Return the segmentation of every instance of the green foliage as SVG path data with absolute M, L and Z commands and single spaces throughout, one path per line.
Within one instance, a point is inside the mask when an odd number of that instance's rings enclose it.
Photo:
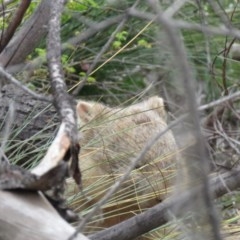
M 125 31 L 121 31 L 123 32 L 118 32 L 115 37 L 116 39 L 113 43 L 113 48 L 116 49 L 120 49 L 126 41 L 127 39 L 127 35 L 129 34 Z
M 86 73 L 84 72 L 80 72 L 79 75 L 81 79 L 81 76 L 84 80 L 86 76 L 87 78 L 87 84 L 92 84 L 96 83 L 96 79 L 94 77 L 90 76 L 87 77 Z
M 42 48 L 36 48 L 35 51 L 37 55 L 37 57 L 46 57 L 46 49 Z
M 149 84 L 146 80 L 146 73 L 150 71 L 158 71 L 160 76 L 165 76 L 161 83 L 166 85 L 171 88 L 170 92 L 174 92 L 178 95 L 178 90 L 172 80 L 175 76 L 174 60 L 172 54 L 171 46 L 169 46 L 163 31 L 159 31 L 159 27 L 154 24 L 149 25 L 136 39 L 132 40 L 145 26 L 148 23 L 136 18 L 129 18 L 123 29 L 117 33 L 111 45 L 102 56 L 98 64 L 95 68 L 102 65 L 94 74 L 87 77 L 87 82 L 80 95 L 92 98 L 94 95 L 97 99 L 102 95 L 102 100 L 109 102 L 114 94 L 114 99 L 120 102 L 132 95 L 139 93 Z M 91 25 L 115 16 L 131 6 L 135 1 L 131 0 L 127 1 L 105 1 L 83 0 L 81 1 L 68 1 L 67 7 L 62 18 L 62 41 L 68 46 L 62 54 L 62 60 L 69 88 L 75 85 L 86 77 L 86 70 L 82 67 L 86 62 L 90 67 L 96 55 L 97 55 L 108 40 L 110 35 L 116 29 L 116 25 L 110 27 L 96 34 L 92 37 L 78 46 L 71 45 L 68 41 L 71 37 L 81 36 L 85 31 L 87 27 L 79 18 L 83 19 Z M 228 56 L 224 57 L 222 53 L 232 39 L 217 35 L 206 35 L 199 31 L 187 30 L 181 30 L 183 38 L 188 54 L 188 56 L 194 70 L 195 76 L 199 84 L 203 85 L 203 89 L 207 101 L 218 98 L 226 87 L 230 87 L 237 84 L 239 71 L 238 62 L 231 60 Z M 221 18 L 215 13 L 210 5 L 205 1 L 198 5 L 195 1 L 191 1 L 183 6 L 175 17 L 178 19 L 192 23 L 218 26 Z M 229 1 L 221 1 L 222 7 L 233 24 L 237 24 L 239 17 L 239 6 L 234 10 L 235 5 Z M 45 57 L 45 44 L 36 49 L 35 54 L 31 54 L 31 59 L 38 57 Z M 138 8 L 144 11 L 148 10 L 147 5 L 142 1 Z M 167 8 L 172 3 L 164 1 L 162 7 Z M 120 49 L 122 50 L 106 64 L 103 63 L 113 56 Z M 132 41 L 130 45 L 128 41 Z
M 68 3 L 69 10 L 70 9 L 76 11 L 83 11 L 87 10 L 92 7 L 95 8 L 99 8 L 100 6 L 98 2 L 99 1 L 89 0 L 82 0 L 78 1 L 70 0 Z
M 148 41 L 144 39 L 140 39 L 139 41 L 138 39 L 137 45 L 140 46 L 147 48 L 151 48 L 153 46 L 151 44 L 147 42 Z

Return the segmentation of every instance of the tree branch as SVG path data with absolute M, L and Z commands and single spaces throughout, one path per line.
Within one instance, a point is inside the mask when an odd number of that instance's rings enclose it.
M 221 239 L 219 224 L 212 198 L 209 186 L 208 175 L 210 167 L 209 166 L 209 161 L 206 153 L 204 139 L 201 130 L 199 115 L 197 109 L 196 97 L 194 89 L 195 79 L 190 64 L 189 64 L 184 44 L 180 33 L 166 13 L 163 13 L 158 2 L 154 0 L 148 0 L 149 5 L 156 14 L 155 21 L 158 25 L 162 26 L 166 33 L 175 58 L 174 66 L 178 68 L 178 76 L 183 88 L 187 93 L 185 96 L 187 104 L 186 105 L 186 109 L 189 114 L 186 120 L 189 124 L 188 130 L 190 131 L 196 141 L 194 145 L 186 151 L 184 155 L 186 172 L 184 177 L 186 178 L 189 185 L 196 184 L 196 178 L 203 186 L 202 191 L 198 193 L 198 203 L 190 205 L 189 206 L 194 213 L 197 211 L 196 206 L 201 205 L 208 211 L 202 211 L 201 218 L 205 220 L 204 224 L 209 224 L 210 229 L 206 231 L 205 236 L 214 236 L 214 239 Z M 179 215 L 183 213 L 182 208 L 178 207 L 179 211 L 175 214 Z M 199 217 L 194 216 L 193 219 L 200 224 Z M 200 240 L 204 236 L 200 232 Z
M 2 52 L 0 55 L 0 62 L 3 67 L 7 67 L 8 66 L 22 63 L 26 58 L 35 48 L 39 42 L 45 35 L 47 31 L 47 24 L 49 20 L 50 14 L 50 7 L 51 1 L 47 0 L 42 0 L 32 16 L 28 20 L 16 34 L 14 38 L 12 38 L 8 45 Z
M 15 32 L 18 26 L 20 25 L 25 13 L 27 10 L 31 2 L 30 0 L 22 0 L 8 26 L 7 30 L 3 33 L 0 43 L 0 52 L 4 49 L 11 39 Z
M 103 22 L 96 23 L 91 27 L 85 31 L 80 33 L 79 35 L 68 40 L 66 44 L 65 42 L 62 47 L 64 49 L 68 48 L 69 45 L 73 45 L 74 46 L 78 44 L 80 44 L 84 42 L 94 35 L 115 24 L 120 22 L 121 21 L 125 18 L 125 14 L 121 14 L 107 19 L 102 21 Z
M 35 167 L 31 172 L 38 175 L 42 175 L 59 164 L 65 157 L 70 152 L 72 159 L 73 175 L 76 182 L 80 185 L 80 172 L 78 166 L 78 153 L 79 151 L 77 121 L 76 118 L 75 106 L 73 98 L 67 93 L 67 88 L 64 79 L 61 62 L 61 52 L 60 29 L 60 20 L 63 7 L 65 0 L 58 0 L 51 2 L 51 18 L 49 24 L 48 42 L 47 46 L 49 71 L 50 70 L 51 83 L 54 99 L 54 104 L 56 109 L 60 116 L 61 120 L 61 125 L 57 135 L 52 144 L 49 148 L 47 154 L 37 167 Z M 66 160 L 69 160 L 69 155 Z
M 176 19 L 170 19 L 171 24 L 175 26 L 176 28 L 181 29 L 193 30 L 205 33 L 206 34 L 213 34 L 223 36 L 227 35 L 230 36 L 238 38 L 240 38 L 240 31 L 236 28 L 230 28 L 230 29 L 224 26 L 215 27 L 209 26 L 204 25 L 195 23 L 190 23 L 179 19 L 175 20 Z M 144 19 L 148 21 L 151 21 L 155 19 L 155 15 L 151 13 L 147 12 L 143 12 L 136 9 L 130 9 L 129 11 L 129 15 L 133 17 L 138 17 L 136 18 Z

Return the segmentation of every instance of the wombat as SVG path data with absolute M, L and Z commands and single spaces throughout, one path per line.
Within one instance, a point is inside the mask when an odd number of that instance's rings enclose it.
M 155 135 L 164 130 L 167 126 L 166 120 L 167 116 L 162 98 L 155 96 L 141 102 L 127 107 L 119 108 L 121 107 L 112 108 L 97 102 L 78 101 L 77 108 L 77 114 L 81 123 L 81 130 L 82 136 L 80 141 L 81 147 L 80 160 L 80 166 L 82 173 L 82 189 L 74 199 L 71 204 L 77 211 L 86 211 L 100 199 L 118 178 L 122 176 L 142 150 L 147 142 Z M 172 184 L 176 168 L 177 152 L 177 146 L 172 132 L 168 131 L 158 140 L 144 156 L 132 172 L 129 178 L 123 184 L 118 192 L 113 195 L 111 199 L 102 207 L 101 213 L 95 220 L 95 224 L 89 222 L 89 226 L 102 227 L 109 227 L 141 212 L 155 205 L 165 198 L 169 193 L 169 188 Z M 77 193 L 76 188 L 73 192 Z

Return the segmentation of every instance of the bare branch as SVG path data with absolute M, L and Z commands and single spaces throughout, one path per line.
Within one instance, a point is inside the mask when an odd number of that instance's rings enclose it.
M 69 46 L 75 46 L 80 44 L 86 41 L 100 31 L 102 31 L 113 25 L 118 23 L 124 19 L 125 18 L 125 14 L 121 14 L 121 15 L 116 16 L 103 21 L 98 23 L 92 23 L 90 28 L 82 32 L 77 36 L 69 39 L 67 42 L 62 44 L 62 50 L 65 50 L 69 48 Z M 28 70 L 32 71 L 38 67 L 43 63 L 45 62 L 45 57 L 44 59 L 41 55 L 40 57 L 36 58 L 32 61 L 25 64 L 21 64 L 15 65 L 12 68 L 11 63 L 7 69 L 12 73 L 18 72 L 21 69 L 28 71 Z M 85 19 L 86 22 L 91 20 Z M 1 54 L 0 56 L 0 63 L 1 61 Z
M 115 24 L 120 22 L 121 21 L 125 18 L 125 14 L 120 14 L 122 15 L 119 15 L 109 18 L 108 19 L 98 23 L 95 23 L 92 28 L 87 29 L 86 31 L 82 32 L 77 36 L 70 39 L 65 43 L 63 45 L 63 49 L 69 48 L 68 47 L 69 45 L 73 45 L 74 46 L 78 44 L 80 44 L 84 42 L 94 35 Z
M 13 38 L 11 40 L 7 46 L 0 55 L 0 64 L 4 67 L 21 63 L 26 59 L 26 56 L 30 54 L 37 45 L 42 38 L 46 35 L 47 29 L 47 24 L 49 20 L 50 14 L 50 7 L 51 1 L 47 0 L 42 0 L 38 7 L 30 18 L 26 22 Z
M 212 34 L 224 36 L 226 35 L 238 38 L 240 38 L 240 31 L 236 28 L 230 28 L 230 29 L 222 25 L 221 25 L 218 27 L 207 26 L 205 25 L 194 23 L 190 23 L 185 21 L 179 20 L 181 19 L 176 20 L 172 19 L 168 19 L 171 24 L 175 26 L 174 27 L 181 29 L 195 30 L 196 31 L 202 32 L 206 34 Z M 142 12 L 135 9 L 130 9 L 129 13 L 132 17 L 136 17 L 147 20 L 147 21 L 151 21 L 155 19 L 155 15 L 147 12 Z
M 56 166 L 63 160 L 70 160 L 68 159 L 63 159 L 70 149 L 71 153 L 72 161 L 72 166 L 74 166 L 73 173 L 74 179 L 79 185 L 81 176 L 78 167 L 78 134 L 76 117 L 74 100 L 67 92 L 67 88 L 64 79 L 61 62 L 61 52 L 60 29 L 60 20 L 63 7 L 65 0 L 59 0 L 57 1 L 51 2 L 51 18 L 49 23 L 48 44 L 47 51 L 48 49 L 48 63 L 50 72 L 52 89 L 54 97 L 54 104 L 61 118 L 62 122 L 60 128 L 56 137 L 49 149 L 46 155 L 37 167 L 32 170 L 32 172 L 38 175 L 41 175 L 45 173 L 50 169 Z
M 225 27 L 230 29 L 233 28 L 230 20 L 226 13 L 221 8 L 219 5 L 220 3 L 217 1 L 208 0 L 209 4 L 211 5 L 213 10 L 215 13 L 215 14 L 219 16 L 222 22 L 225 26 Z
M 191 180 L 189 181 L 191 184 L 193 178 L 197 179 L 203 184 L 203 188 L 201 194 L 199 198 L 199 203 L 204 205 L 206 211 L 202 213 L 203 218 L 208 222 L 211 227 L 210 233 L 205 233 L 207 237 L 213 234 L 214 239 L 222 239 L 220 233 L 219 225 L 217 216 L 215 212 L 215 207 L 212 201 L 211 196 L 208 179 L 209 165 L 205 149 L 205 145 L 203 137 L 201 131 L 200 121 L 197 109 L 196 99 L 193 85 L 194 81 L 194 77 L 191 68 L 190 64 L 188 62 L 185 48 L 180 34 L 176 27 L 173 24 L 170 18 L 166 17 L 166 16 L 161 10 L 159 5 L 157 1 L 153 0 L 148 0 L 150 7 L 157 13 L 155 21 L 163 27 L 166 33 L 168 38 L 175 57 L 175 65 L 178 69 L 178 77 L 182 83 L 183 89 L 188 93 L 185 95 L 187 102 L 187 108 L 190 114 L 187 119 L 190 125 L 189 129 L 193 135 L 196 141 L 195 145 L 187 150 L 187 154 L 185 157 L 186 161 L 185 165 L 189 168 L 188 172 L 189 176 L 185 176 Z M 182 211 L 181 207 L 177 206 L 178 209 Z M 193 161 L 192 157 L 194 155 L 194 161 Z M 196 211 L 196 208 L 191 210 Z M 191 158 L 188 158 L 190 154 Z M 201 202 L 201 197 L 202 199 L 202 203 Z
M 233 93 L 227 96 L 222 97 L 218 99 L 207 104 L 203 105 L 198 108 L 199 111 L 203 111 L 213 107 L 215 107 L 221 104 L 225 103 L 229 101 L 234 101 L 240 98 L 240 91 Z
M 28 8 L 31 2 L 30 0 L 22 0 L 9 24 L 7 29 L 4 32 L 1 39 L 0 44 L 0 52 L 4 49 L 11 39 L 15 32 L 18 26 L 20 25 L 24 15 Z
M 87 71 L 85 78 L 80 82 L 78 86 L 77 85 L 73 86 L 76 87 L 76 88 L 73 93 L 75 95 L 77 95 L 82 88 L 86 82 L 88 77 L 99 61 L 104 53 L 105 53 L 110 46 L 114 39 L 117 33 L 121 31 L 121 30 L 124 26 L 125 22 L 126 22 L 127 18 L 124 18 L 119 24 L 115 30 L 111 35 L 108 40 L 102 48 L 98 54 L 97 54 L 92 63 Z
M 75 95 L 79 94 L 78 93 L 82 88 L 86 82 L 88 77 L 92 71 L 95 67 L 102 56 L 107 50 L 110 46 L 114 39 L 117 33 L 121 31 L 121 30 L 124 26 L 128 18 L 128 15 L 125 15 L 125 16 L 121 21 L 115 30 L 111 35 L 108 40 L 102 48 L 100 52 L 97 54 L 92 63 L 90 67 L 87 71 L 86 76 L 83 81 L 80 82 L 78 86 L 76 85 L 73 87 L 78 87 L 74 90 L 73 94 Z M 136 1 L 133 6 L 133 9 L 138 3 L 138 1 Z M 91 25 L 91 28 L 95 28 L 94 25 Z

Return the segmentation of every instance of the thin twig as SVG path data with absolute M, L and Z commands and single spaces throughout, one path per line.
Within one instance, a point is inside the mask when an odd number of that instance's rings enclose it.
M 210 71 L 211 67 L 212 59 L 211 61 L 210 46 L 210 38 L 209 34 L 208 34 L 204 32 L 203 31 L 205 42 L 204 40 L 205 44 L 206 51 L 207 67 L 208 71 Z M 202 4 L 201 0 L 196 0 L 199 10 L 199 15 L 201 19 L 201 21 L 204 26 L 208 26 L 208 22 L 206 17 L 207 13 L 206 12 L 203 8 L 203 2 Z
M 62 46 L 62 49 L 66 49 L 70 46 L 68 45 L 73 46 L 78 45 L 84 42 L 94 35 L 98 33 L 99 32 L 101 32 L 107 28 L 115 24 L 119 23 L 119 21 L 121 21 L 125 18 L 125 14 L 121 14 L 107 19 L 108 20 L 103 20 L 102 22 L 96 23 L 93 26 L 95 27 L 90 28 L 85 31 L 81 32 L 79 35 L 68 40 L 66 44 L 65 42 Z
M 95 67 L 102 56 L 107 50 L 110 46 L 114 39 L 117 33 L 121 31 L 121 30 L 124 26 L 128 18 L 128 14 L 126 14 L 124 18 L 121 21 L 115 30 L 111 35 L 108 40 L 102 48 L 101 50 L 94 59 L 86 74 L 86 75 L 83 81 L 81 81 L 81 85 L 80 83 L 74 91 L 73 94 L 76 95 L 82 88 L 85 83 L 86 83 L 88 76 L 91 76 L 92 72 L 91 74 L 92 71 Z M 136 1 L 132 7 L 133 8 L 134 8 L 138 5 L 139 1 Z
M 206 34 L 212 34 L 224 36 L 227 35 L 238 38 L 240 38 L 240 31 L 236 28 L 234 28 L 234 27 L 230 29 L 224 26 L 225 25 L 221 25 L 218 27 L 206 26 L 201 24 L 195 23 L 189 23 L 189 22 L 178 19 L 179 20 L 169 19 L 169 22 L 173 25 L 178 29 L 182 29 L 193 30 L 201 32 L 203 32 Z M 136 9 L 130 9 L 129 14 L 133 17 L 137 17 L 141 19 L 144 19 L 148 21 L 152 21 L 156 16 L 154 14 L 147 12 L 143 12 Z
M 232 28 L 232 24 L 230 20 L 229 19 L 228 15 L 226 13 L 223 8 L 221 8 L 219 1 L 213 0 L 215 1 L 211 0 L 208 0 L 209 4 L 211 5 L 213 10 L 217 16 L 219 16 L 220 19 L 225 26 L 225 27 L 230 29 Z
M 211 108 L 215 107 L 221 104 L 225 103 L 229 101 L 234 101 L 240 98 L 240 91 L 233 93 L 227 96 L 225 96 L 209 103 L 201 106 L 199 108 L 198 106 L 198 111 L 203 111 L 208 109 Z
M 87 71 L 86 76 L 84 78 L 74 91 L 73 94 L 76 95 L 77 95 L 82 88 L 86 82 L 88 78 L 91 74 L 92 71 L 95 67 L 104 53 L 105 53 L 112 43 L 117 33 L 121 31 L 121 30 L 124 26 L 125 23 L 127 19 L 127 15 L 119 24 L 115 30 L 111 35 L 108 40 L 102 48 L 98 54 L 97 54 L 92 63 Z

